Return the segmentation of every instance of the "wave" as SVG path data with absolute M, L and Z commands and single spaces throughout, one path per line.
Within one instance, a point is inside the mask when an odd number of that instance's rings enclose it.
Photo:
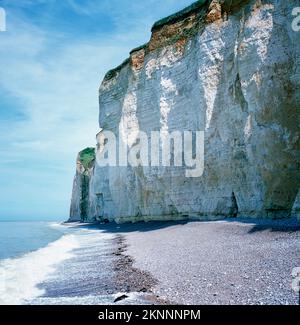
M 56 241 L 49 244 L 45 247 L 33 252 L 28 253 L 19 258 L 11 259 L 7 259 L 0 261 L 0 305 L 16 305 L 24 303 L 27 300 L 42 296 L 44 294 L 44 290 L 36 286 L 48 277 L 55 272 L 55 266 L 65 260 L 74 256 L 73 250 L 79 246 L 79 242 L 75 235 L 71 234 L 66 234 Z

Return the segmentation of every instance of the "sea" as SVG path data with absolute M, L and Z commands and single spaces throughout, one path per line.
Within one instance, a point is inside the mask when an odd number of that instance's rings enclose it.
M 0 260 L 11 258 L 16 258 L 21 256 L 26 253 L 37 250 L 48 245 L 48 244 L 57 240 L 67 233 L 69 229 L 65 227 L 60 227 L 59 223 L 51 222 L 0 222 Z
M 56 222 L 0 222 L 0 305 L 107 305 L 114 304 L 114 300 L 122 293 L 114 291 L 115 276 L 113 263 L 114 235 L 93 227 L 82 225 L 67 225 Z M 133 293 L 128 293 L 128 299 L 122 304 L 136 304 L 140 299 L 139 294 Z

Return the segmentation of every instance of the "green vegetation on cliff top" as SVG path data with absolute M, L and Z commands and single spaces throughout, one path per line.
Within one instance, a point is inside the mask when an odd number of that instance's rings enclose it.
M 192 12 L 197 11 L 202 7 L 209 1 L 207 0 L 198 0 L 189 6 L 178 12 L 160 20 L 155 23 L 152 28 L 152 33 L 155 29 L 156 30 L 167 24 L 175 23 L 176 22 L 189 16 Z
M 128 58 L 125 60 L 117 67 L 108 71 L 105 76 L 104 79 L 104 80 L 108 80 L 116 76 L 117 73 L 124 67 L 128 64 L 130 63 L 130 58 Z
M 83 150 L 79 153 L 79 159 L 84 168 L 87 169 L 93 167 L 95 159 L 95 148 L 90 148 L 90 147 Z
M 149 43 L 146 43 L 142 45 L 135 48 L 130 51 L 130 55 L 135 52 L 142 50 L 142 49 L 146 49 L 148 47 Z

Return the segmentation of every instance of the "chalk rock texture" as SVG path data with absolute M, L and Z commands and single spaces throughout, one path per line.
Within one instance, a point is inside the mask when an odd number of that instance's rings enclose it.
M 91 221 L 107 219 L 119 222 L 149 220 L 202 219 L 215 219 L 227 217 L 284 218 L 299 214 L 300 206 L 298 194 L 300 187 L 300 33 L 292 30 L 292 10 L 298 1 L 271 0 L 227 1 L 207 1 L 203 0 L 170 17 L 158 22 L 153 26 L 151 39 L 148 43 L 132 51 L 129 58 L 117 68 L 107 73 L 100 87 L 99 100 L 100 107 L 99 122 L 100 129 L 114 132 L 121 140 L 126 138 L 130 147 L 137 143 L 139 132 L 200 130 L 205 132 L 205 164 L 203 176 L 195 178 L 186 178 L 184 167 L 100 167 L 96 162 L 88 172 L 88 188 L 87 201 L 82 212 L 82 174 L 81 164 L 77 164 L 71 208 L 71 219 L 84 218 Z M 101 131 L 97 138 L 101 138 Z

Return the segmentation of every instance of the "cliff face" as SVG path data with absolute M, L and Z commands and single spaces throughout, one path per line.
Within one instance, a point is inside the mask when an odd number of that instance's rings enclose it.
M 121 141 L 127 139 L 130 148 L 136 144 L 139 131 L 174 131 L 203 130 L 205 139 L 204 172 L 201 177 L 187 178 L 183 167 L 101 167 L 95 163 L 88 173 L 88 203 L 83 214 L 80 199 L 82 191 L 82 169 L 77 163 L 77 172 L 74 184 L 71 212 L 72 219 L 84 215 L 90 220 L 107 219 L 119 222 L 145 220 L 194 219 L 212 219 L 237 216 L 279 218 L 299 215 L 300 158 L 300 52 L 299 33 L 294 32 L 291 27 L 292 19 L 291 12 L 297 1 L 259 0 L 245 1 L 203 0 L 175 15 L 154 24 L 150 42 L 132 51 L 129 59 L 117 68 L 107 73 L 100 88 L 99 100 L 100 106 L 99 124 L 101 129 L 112 131 Z M 98 137 L 98 150 L 101 150 L 101 131 Z

